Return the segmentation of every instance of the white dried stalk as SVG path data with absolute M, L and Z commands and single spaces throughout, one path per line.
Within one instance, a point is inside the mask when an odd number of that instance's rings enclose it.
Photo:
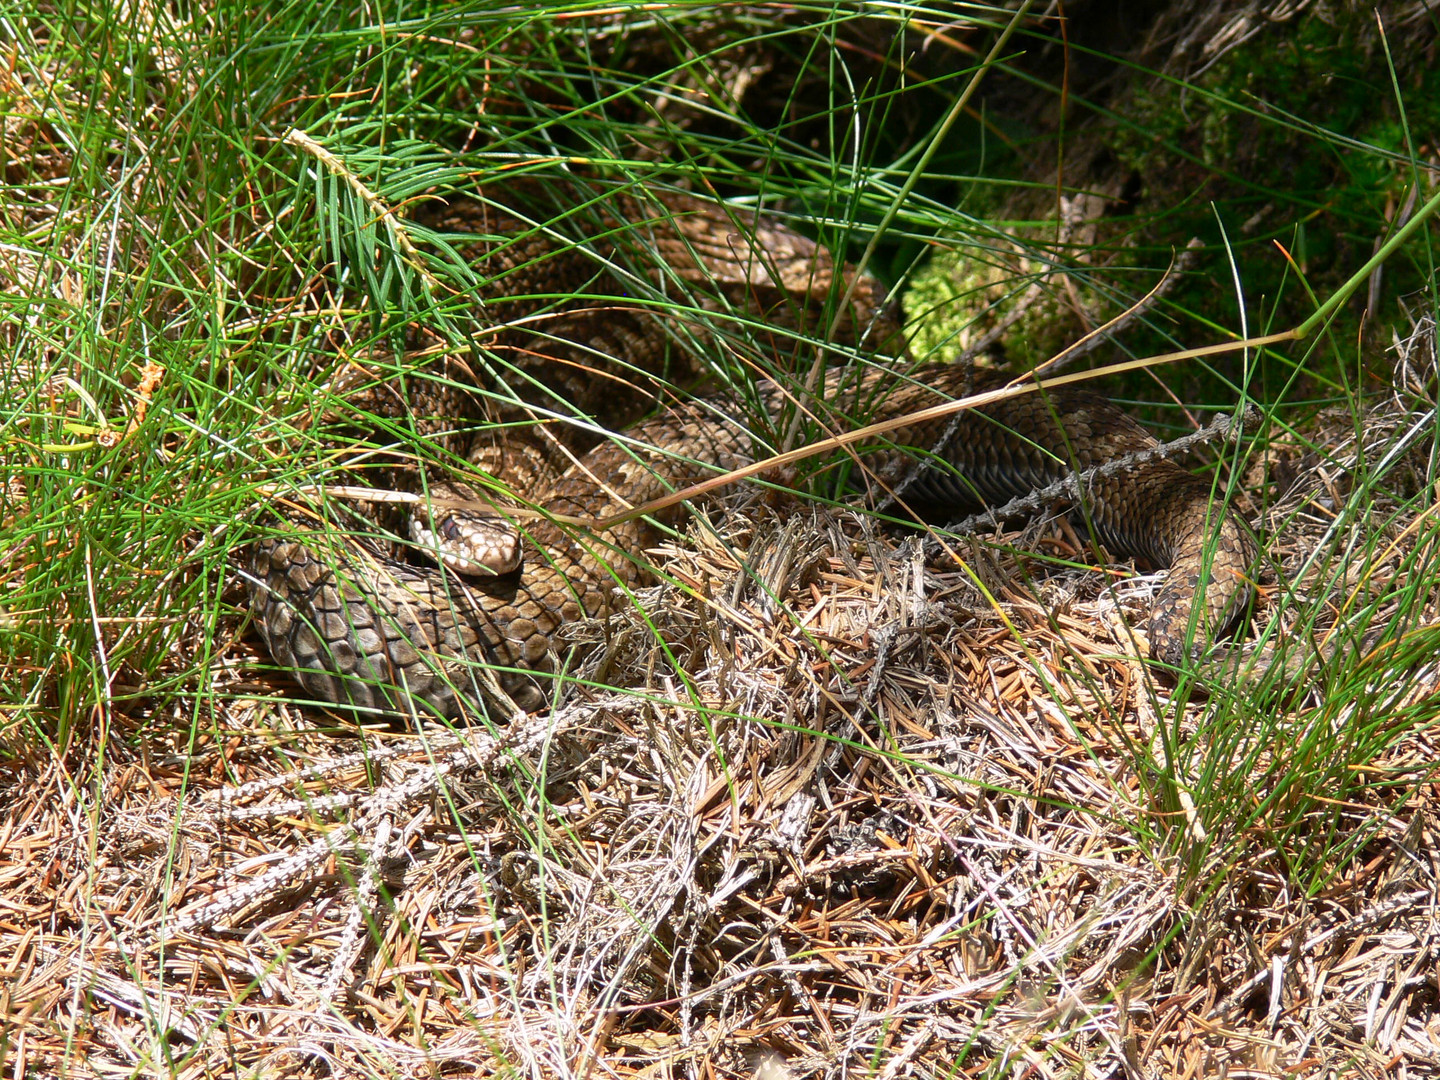
M 984 510 L 945 527 L 949 533 L 969 533 L 984 527 L 995 527 L 1000 520 L 1037 513 L 1053 502 L 1064 499 L 1073 502 L 1081 501 L 1083 488 L 1097 479 L 1112 476 L 1154 459 L 1174 456 L 1188 451 L 1199 444 L 1219 438 L 1231 439 L 1248 430 L 1258 421 L 1259 411 L 1248 406 L 1238 418 L 1231 414 L 1218 414 L 1211 423 L 1190 434 L 1150 448 L 1136 451 L 1068 476 L 997 507 Z M 934 539 L 927 541 L 927 555 L 933 554 Z M 896 487 L 896 495 L 914 479 L 910 476 L 905 484 Z
M 371 855 L 361 879 L 362 891 L 373 888 L 372 867 L 387 851 L 381 835 L 389 836 L 397 816 L 427 803 L 449 775 L 468 780 L 488 774 L 502 756 L 523 757 L 560 732 L 577 728 L 601 712 L 636 707 L 632 698 L 614 697 L 562 709 L 548 716 L 524 717 L 500 735 L 448 735 L 431 741 L 429 758 L 419 763 L 398 760 L 416 751 L 410 747 L 344 756 L 300 770 L 299 777 L 314 778 L 381 759 L 391 765 L 394 774 L 372 792 L 294 800 L 253 808 L 234 807 L 240 797 L 262 793 L 295 781 L 295 774 L 253 782 L 221 794 L 215 819 L 226 820 L 276 816 L 318 806 L 325 809 L 347 806 L 360 808 L 355 822 L 341 825 L 259 875 L 178 918 L 170 930 L 188 934 L 210 927 L 280 889 L 314 875 L 332 855 Z

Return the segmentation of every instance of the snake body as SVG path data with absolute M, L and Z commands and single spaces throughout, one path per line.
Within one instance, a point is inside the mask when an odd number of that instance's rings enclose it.
M 433 714 L 458 721 L 485 710 L 497 687 L 526 710 L 549 702 L 563 655 L 556 634 L 566 624 L 611 613 L 651 577 L 643 553 L 685 512 L 678 506 L 595 533 L 562 521 L 606 519 L 772 453 L 774 444 L 736 420 L 733 399 L 683 400 L 625 428 L 621 439 L 564 441 L 550 426 L 497 429 L 480 424 L 465 453 L 476 468 L 518 488 L 546 514 L 522 517 L 519 567 L 495 576 L 464 576 L 422 560 L 320 532 L 275 536 L 255 545 L 248 582 L 255 622 L 272 656 L 315 698 L 375 714 Z M 708 298 L 714 311 L 779 329 L 772 352 L 823 325 L 839 343 L 894 334 L 880 288 L 774 219 L 685 195 L 654 202 L 609 201 L 580 244 L 561 244 L 531 230 L 515 241 L 516 220 L 480 202 L 461 204 L 433 222 L 477 273 L 477 292 L 494 350 L 511 352 L 514 371 L 534 372 L 537 401 L 492 405 L 479 419 L 512 421 L 558 404 L 608 419 L 635 411 L 655 392 L 641 384 L 662 361 L 684 369 L 689 349 L 716 341 L 718 323 L 677 328 L 670 307 L 657 314 L 632 298 L 641 284 L 659 295 L 677 283 Z M 1107 547 L 1171 568 L 1148 625 L 1151 655 L 1177 665 L 1207 642 L 1246 600 L 1254 546 L 1244 525 L 1212 499 L 1211 484 L 1165 457 L 1142 457 L 1157 441 L 1130 416 L 1097 394 L 1070 389 L 1013 397 L 949 417 L 901 426 L 856 451 L 868 489 L 955 513 L 1021 496 L 1079 471 L 1140 452 L 1143 461 L 1087 481 L 1082 515 Z M 937 365 L 834 369 L 802 404 L 825 431 L 905 416 L 976 391 L 973 372 Z M 367 406 L 409 411 L 418 430 L 454 431 L 468 400 L 448 371 L 425 403 L 388 388 Z M 764 378 L 753 387 L 765 431 L 785 430 L 797 392 Z M 627 263 L 616 237 L 623 234 L 654 261 Z M 840 318 L 824 314 L 826 300 L 846 292 L 851 302 Z M 588 299 L 554 304 L 569 288 Z

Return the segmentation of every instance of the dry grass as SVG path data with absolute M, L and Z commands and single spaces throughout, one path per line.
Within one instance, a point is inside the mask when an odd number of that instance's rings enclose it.
M 185 744 L 183 717 L 114 714 L 107 761 L 81 784 L 50 754 L 12 761 L 0 849 L 0 945 L 8 1075 L 457 1075 L 517 1069 L 531 1075 L 1073 1075 L 1188 1076 L 1375 1075 L 1435 1061 L 1436 821 L 1429 802 L 1435 733 L 1424 725 L 1400 733 L 1345 798 L 1342 818 L 1368 837 L 1328 885 L 1305 893 L 1283 848 L 1221 844 L 1206 790 L 1188 790 L 1184 752 L 1226 715 L 1203 700 L 1178 711 L 1138 657 L 1124 621 L 1142 624 L 1150 581 L 1083 565 L 1087 553 L 1063 527 L 1042 526 L 1002 547 L 963 541 L 969 572 L 848 514 L 774 507 L 742 494 L 740 505 L 662 556 L 673 580 L 644 597 L 647 612 L 578 631 L 609 643 L 580 675 L 644 688 L 623 696 L 575 685 L 562 708 L 490 733 L 414 735 L 321 728 L 283 700 L 250 697 L 251 645 L 235 639 L 213 674 L 218 713 Z M 1321 476 L 1284 535 L 1287 560 L 1325 541 L 1325 499 L 1342 477 Z M 1290 698 L 1283 731 L 1329 720 L 1307 687 Z M 1435 701 L 1435 667 L 1410 671 L 1406 698 Z M 1390 522 L 1398 541 L 1367 567 L 1374 581 L 1405 551 L 1405 521 Z M 1035 550 L 1077 561 L 1071 570 L 1041 567 Z
M 211 452 L 195 385 L 184 408 L 144 425 L 146 367 L 109 371 L 100 404 L 76 391 L 123 340 L 139 357 L 141 314 L 168 328 L 171 308 L 133 312 L 100 286 L 145 273 L 146 244 L 110 228 L 127 202 L 86 205 L 65 141 L 37 120 L 66 90 L 18 65 L 4 82 L 7 145 L 30 170 L 2 211 L 17 233 L 57 242 L 0 246 L 0 289 L 37 304 L 3 326 L 7 345 L 26 340 L 4 388 L 35 423 L 4 447 L 30 480 L 7 474 L 0 498 L 0 627 L 8 657 L 0 761 L 0 1075 L 236 1077 L 511 1075 L 583 1077 L 1095 1076 L 1422 1076 L 1440 1071 L 1437 892 L 1435 603 L 1428 578 L 1433 498 L 1409 499 L 1433 449 L 1434 325 L 1422 319 L 1392 355 L 1399 387 L 1364 416 L 1329 414 L 1258 461 L 1245 486 L 1276 561 L 1260 604 L 1289 638 L 1341 626 L 1334 667 L 1290 688 L 1175 686 L 1149 667 L 1139 638 L 1156 580 L 1100 565 L 1063 521 L 927 546 L 856 514 L 771 504 L 747 492 L 660 557 L 670 577 L 633 612 L 574 632 L 602 642 L 555 711 L 480 732 L 408 734 L 357 728 L 287 702 L 245 627 L 242 589 L 202 581 L 231 522 L 207 472 L 182 468 Z M 94 600 L 108 584 L 58 536 L 162 456 L 169 465 L 149 513 L 185 512 L 184 550 L 156 552 L 143 533 L 116 537 L 113 561 L 154 592 L 119 613 Z M 109 417 L 110 432 L 143 448 L 106 459 L 118 483 L 41 504 L 50 478 L 91 466 L 84 425 Z M 137 190 L 153 159 L 94 156 L 120 195 Z M 329 281 L 297 262 L 293 311 L 332 300 Z M 142 634 L 165 645 L 163 666 L 138 670 L 123 659 Z M 238 322 L 273 318 L 228 281 L 222 292 Z M 31 577 L 38 597 L 90 621 L 9 599 Z M 1375 634 L 1402 621 L 1412 652 Z M 224 346 L 239 355 L 259 337 L 249 327 Z M 205 329 L 178 345 L 202 356 Z

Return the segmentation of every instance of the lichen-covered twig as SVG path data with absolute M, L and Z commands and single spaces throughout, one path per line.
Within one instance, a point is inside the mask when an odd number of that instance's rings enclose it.
M 1197 445 L 1217 439 L 1231 439 L 1254 429 L 1260 421 L 1260 411 L 1253 406 L 1247 406 L 1238 417 L 1232 414 L 1218 414 L 1211 423 L 1190 434 L 1145 450 L 1137 451 L 1071 475 L 996 507 L 973 514 L 947 526 L 947 531 L 954 533 L 969 533 L 985 527 L 992 527 L 1002 520 L 1037 513 L 1056 501 L 1080 502 L 1085 486 L 1097 479 L 1118 474 L 1152 459 L 1173 456 L 1187 452 Z M 897 485 L 896 497 L 908 484 Z M 933 539 L 926 554 L 934 554 Z

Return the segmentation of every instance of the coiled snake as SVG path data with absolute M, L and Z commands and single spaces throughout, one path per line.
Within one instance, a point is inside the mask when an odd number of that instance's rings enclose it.
M 255 544 L 248 582 L 255 622 L 273 658 L 317 698 L 367 712 L 464 718 L 484 709 L 496 684 L 524 709 L 544 706 L 560 661 L 555 635 L 564 624 L 613 612 L 648 575 L 642 552 L 657 541 L 656 525 L 640 517 L 596 535 L 556 520 L 602 520 L 773 452 L 773 445 L 735 421 L 726 398 L 683 400 L 591 447 L 577 425 L 534 423 L 565 408 L 617 424 L 653 403 L 646 373 L 664 367 L 683 380 L 698 349 L 736 346 L 724 329 L 738 319 L 771 334 L 772 353 L 826 330 L 837 344 L 895 338 L 879 287 L 772 218 L 691 196 L 671 195 L 644 201 L 619 195 L 593 201 L 578 244 L 526 225 L 482 198 L 466 200 L 421 220 L 449 240 L 476 275 L 474 291 L 489 357 L 503 357 L 514 383 L 531 387 L 525 395 L 477 397 L 461 387 L 476 376 L 472 364 L 442 351 L 434 382 L 374 380 L 360 393 L 365 411 L 404 419 L 547 512 L 519 520 L 518 565 L 476 575 L 463 553 L 443 565 L 366 543 L 341 544 L 325 533 L 277 536 Z M 859 452 L 874 491 L 903 484 L 903 498 L 956 512 L 1021 496 L 1080 470 L 1155 447 L 1157 441 L 1127 414 L 1094 393 L 1069 390 L 1012 398 L 949 418 L 902 426 Z M 1172 664 L 1203 647 L 1246 600 L 1254 546 L 1245 527 L 1212 499 L 1211 485 L 1165 457 L 1153 457 L 1086 483 L 1086 518 L 1107 547 L 1171 568 L 1148 625 L 1151 654 Z M 973 375 L 955 366 L 851 367 L 833 370 L 803 407 L 832 431 L 862 415 L 872 421 L 903 416 L 974 391 Z M 411 530 L 426 543 L 472 540 L 493 547 L 484 523 L 436 511 Z M 796 394 L 762 378 L 754 396 L 781 432 Z M 475 488 L 429 483 L 431 501 L 478 500 Z M 683 287 L 690 310 L 715 317 L 680 316 L 665 299 Z M 839 295 L 850 300 L 838 319 L 832 311 Z M 1194 611 L 1201 580 L 1206 581 L 1202 611 Z M 678 509 L 658 515 L 673 524 Z

